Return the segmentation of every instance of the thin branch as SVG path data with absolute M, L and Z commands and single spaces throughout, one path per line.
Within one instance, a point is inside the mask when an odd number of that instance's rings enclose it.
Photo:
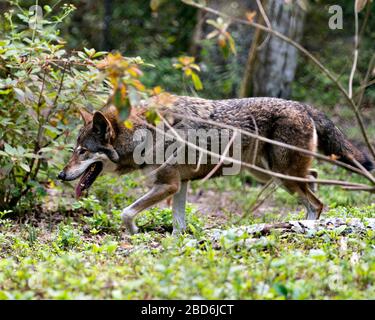
M 255 143 L 253 151 L 253 157 L 252 164 L 255 164 L 258 151 L 259 139 L 255 139 Z M 255 130 L 255 134 L 258 136 L 260 136 L 258 127 L 255 119 L 253 115 L 251 113 L 251 117 L 254 125 Z
M 190 116 L 178 114 L 173 115 L 178 118 L 186 119 L 213 125 L 223 128 L 234 130 L 238 130 L 240 133 L 255 139 L 269 143 L 275 145 L 283 147 L 309 155 L 321 160 L 340 166 L 363 176 L 367 178 L 367 177 L 362 171 L 355 167 L 345 163 L 333 159 L 327 156 L 292 145 L 258 135 L 251 132 L 222 123 L 219 123 L 211 120 Z
M 272 29 L 272 25 L 268 17 L 262 4 L 260 0 L 256 0 L 258 8 L 261 13 L 263 19 L 269 29 Z M 257 51 L 258 51 L 262 50 L 265 45 L 269 40 L 271 38 L 271 34 L 269 32 L 266 37 L 262 43 L 258 46 Z
M 371 82 L 368 82 L 368 80 L 370 76 L 373 69 L 373 67 L 375 63 L 375 54 L 374 52 L 370 61 L 365 77 L 363 81 L 363 85 L 359 88 L 361 89 L 360 94 L 357 105 L 359 109 L 361 107 L 363 98 L 367 87 L 375 83 L 375 80 Z
M 238 224 L 240 222 L 246 217 L 247 217 L 250 212 L 254 212 L 271 196 L 278 186 L 274 179 L 270 179 L 262 188 L 258 194 L 257 194 L 256 198 L 250 208 L 243 214 L 242 214 L 238 220 L 234 222 L 234 224 Z M 262 198 L 264 199 L 259 200 L 262 194 L 269 189 L 268 193 Z
M 351 156 L 349 156 L 349 157 L 353 163 L 361 169 L 362 171 L 370 181 L 374 184 L 375 184 L 375 178 L 362 164 L 353 157 Z
M 375 190 L 375 187 L 370 187 L 367 185 L 339 180 L 317 179 L 313 179 L 303 178 L 296 176 L 292 176 L 283 174 L 262 168 L 236 159 L 224 156 L 224 160 L 231 162 L 264 174 L 280 179 L 294 181 L 311 183 L 312 182 L 325 185 L 333 185 L 351 187 L 365 188 L 367 190 Z M 211 151 L 198 146 L 182 138 L 175 130 L 175 134 L 172 135 L 168 133 L 153 125 L 149 124 L 146 120 L 142 119 L 137 116 L 134 116 L 136 119 L 148 127 L 168 137 L 172 138 L 176 138 L 177 140 L 194 149 L 199 150 L 207 154 L 220 159 L 221 155 Z
M 349 79 L 348 94 L 349 98 L 352 99 L 353 95 L 353 81 L 355 72 L 357 67 L 358 57 L 358 12 L 355 8 L 354 10 L 355 14 L 355 27 L 354 46 L 354 57 L 350 75 Z
M 228 153 L 230 148 L 234 142 L 234 141 L 237 136 L 237 131 L 235 131 L 232 137 L 228 143 L 221 157 L 220 156 L 220 160 L 216 165 L 202 180 L 202 182 L 204 182 L 206 181 L 213 176 L 213 175 L 220 167 L 223 163 L 224 162 L 224 158 Z
M 198 150 L 199 154 L 198 163 L 196 167 L 193 171 L 196 172 L 198 172 L 200 168 L 203 156 L 203 153 L 199 151 Z

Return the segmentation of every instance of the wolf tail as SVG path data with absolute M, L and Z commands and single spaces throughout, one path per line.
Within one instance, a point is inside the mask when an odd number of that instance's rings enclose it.
M 375 169 L 375 165 L 373 161 L 371 161 L 367 154 L 360 150 L 349 141 L 344 135 L 324 113 L 310 106 L 306 106 L 306 109 L 310 116 L 314 121 L 318 136 L 318 148 L 326 155 L 334 155 L 338 156 L 338 160 L 351 165 L 356 166 L 351 159 L 354 158 L 365 168 L 369 171 Z

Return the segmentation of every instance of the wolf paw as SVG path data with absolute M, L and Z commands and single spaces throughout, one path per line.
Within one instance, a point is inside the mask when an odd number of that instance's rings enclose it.
M 125 225 L 126 228 L 128 232 L 132 235 L 138 233 L 138 228 L 136 225 L 134 221 L 134 218 L 125 212 L 124 211 L 121 215 L 122 220 Z

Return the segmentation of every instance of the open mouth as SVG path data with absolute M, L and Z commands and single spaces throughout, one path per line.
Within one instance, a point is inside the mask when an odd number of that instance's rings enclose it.
M 76 196 L 76 198 L 79 198 L 82 194 L 83 191 L 89 189 L 89 188 L 101 172 L 103 168 L 103 166 L 102 162 L 96 162 L 92 164 L 85 170 L 85 171 L 81 177 L 77 186 L 75 190 Z

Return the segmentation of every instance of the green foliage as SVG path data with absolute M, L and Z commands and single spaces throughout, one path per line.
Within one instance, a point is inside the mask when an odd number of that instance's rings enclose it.
M 133 201 L 140 186 L 136 188 L 134 182 L 138 177 L 131 176 L 122 178 L 102 176 L 93 187 L 90 196 L 74 203 L 72 208 L 83 218 L 61 217 L 57 223 L 48 224 L 49 216 L 37 226 L 29 224 L 24 225 L 8 220 L 0 220 L 0 299 L 190 299 L 194 298 L 207 299 L 371 299 L 375 294 L 375 270 L 374 257 L 375 233 L 371 230 L 361 233 L 352 233 L 341 227 L 331 230 L 307 234 L 281 234 L 277 232 L 261 237 L 237 234 L 232 223 L 239 218 L 235 212 L 218 222 L 213 215 L 208 218 L 188 204 L 188 217 L 189 233 L 176 237 L 170 236 L 172 218 L 170 208 L 153 208 L 138 215 L 137 224 L 143 232 L 132 236 L 125 235 L 118 210 Z M 324 187 L 318 193 L 323 202 L 328 203 L 335 197 L 339 199 L 334 207 L 323 213 L 323 217 L 365 218 L 374 216 L 373 196 L 366 193 L 351 194 L 338 188 Z M 261 187 L 246 185 L 247 175 L 212 180 L 200 185 L 193 185 L 193 191 L 198 188 L 204 192 L 211 190 L 223 197 L 226 190 L 232 190 L 232 201 L 241 206 L 241 212 L 246 212 L 247 199 L 250 203 Z M 292 197 L 282 190 L 278 190 L 270 201 L 275 203 L 275 209 L 268 204 L 261 216 L 250 214 L 242 223 L 247 224 L 304 218 L 304 213 Z M 345 177 L 351 181 L 361 182 L 362 178 L 348 174 L 344 169 L 323 165 L 319 173 L 321 178 Z M 224 230 L 218 241 L 213 241 L 209 233 L 213 225 Z
M 306 48 L 315 56 L 334 74 L 336 79 L 341 83 L 344 88 L 347 88 L 353 60 L 353 54 L 354 44 L 353 40 L 354 26 L 354 6 L 353 1 L 339 0 L 335 4 L 343 7 L 343 30 L 337 29 L 333 30 L 327 27 L 327 22 L 331 16 L 328 10 L 323 9 L 323 4 L 319 1 L 311 2 L 311 7 L 307 14 L 307 18 L 305 21 L 304 33 L 301 44 Z M 332 108 L 337 105 L 341 107 L 347 103 L 343 97 L 329 78 L 321 72 L 303 55 L 299 55 L 298 62 L 298 66 L 295 80 L 292 84 L 292 99 L 312 103 L 328 113 L 335 113 L 342 117 L 341 110 L 333 112 Z M 367 22 L 367 26 L 363 31 L 360 42 L 358 63 L 353 83 L 354 93 L 354 97 L 356 102 L 360 91 L 360 87 L 367 70 L 369 62 L 373 53 L 373 46 L 375 19 L 372 13 Z M 375 91 L 371 86 L 367 88 L 364 100 L 372 105 L 375 100 Z M 364 23 L 366 9 L 359 14 L 359 21 L 360 25 Z M 352 121 L 353 114 L 352 112 L 348 118 Z
M 195 58 L 193 57 L 186 56 L 182 56 L 178 58 L 178 62 L 173 65 L 176 69 L 180 69 L 184 72 L 184 77 L 189 78 L 191 78 L 192 81 L 195 89 L 198 90 L 202 90 L 203 86 L 199 76 L 198 76 L 197 72 L 200 72 L 200 67 L 195 63 Z
M 28 13 L 18 9 L 4 14 L 4 18 L 6 32 L 5 38 L 0 41 L 0 96 L 2 108 L 0 114 L 0 209 L 12 208 L 22 200 L 24 204 L 30 201 L 34 202 L 38 197 L 45 194 L 45 186 L 49 184 L 56 173 L 56 162 L 50 160 L 55 157 L 61 157 L 61 151 L 67 150 L 71 146 L 66 138 L 77 127 L 77 108 L 85 106 L 90 108 L 97 107 L 103 102 L 98 95 L 98 91 L 107 92 L 101 84 L 101 75 L 95 64 L 95 60 L 103 54 L 92 49 L 68 55 L 64 47 L 64 42 L 59 36 L 57 25 L 73 11 L 74 7 L 65 4 L 50 20 L 43 19 L 39 26 L 32 29 L 28 28 Z
M 103 232 L 117 232 L 121 225 L 121 221 L 120 216 L 121 212 L 120 210 L 112 209 L 108 215 L 104 209 L 99 200 L 94 196 L 90 196 L 79 201 L 73 204 L 73 209 L 78 209 L 83 208 L 93 215 L 88 216 L 84 216 L 82 219 L 87 225 L 89 229 L 90 233 L 95 234 Z
M 140 214 L 136 222 L 142 233 L 133 236 L 125 235 L 120 216 L 122 209 L 137 198 L 143 185 L 137 176 L 114 177 L 104 176 L 97 179 L 88 197 L 74 202 L 64 195 L 70 184 L 55 186 L 53 180 L 68 154 L 80 120 L 76 112 L 81 106 L 91 110 L 100 107 L 107 98 L 110 86 L 115 89 L 112 102 L 119 107 L 123 121 L 128 117 L 130 110 L 147 91 L 145 87 L 154 87 L 152 95 L 164 90 L 179 94 L 191 94 L 202 88 L 202 96 L 213 98 L 234 97 L 241 81 L 248 45 L 241 32 L 228 34 L 229 23 L 219 19 L 209 21 L 208 39 L 199 41 L 200 52 L 196 58 L 187 58 L 196 21 L 196 10 L 177 1 L 163 0 L 113 1 L 109 48 L 104 46 L 106 35 L 99 24 L 104 15 L 102 1 L 72 1 L 77 6 L 64 5 L 57 11 L 58 5 L 44 6 L 44 18 L 37 28 L 29 28 L 28 23 L 36 18 L 25 9 L 34 4 L 34 0 L 26 0 L 2 16 L 0 26 L 0 91 L 0 268 L 0 299 L 192 299 L 372 299 L 375 295 L 374 233 L 371 229 L 361 234 L 350 233 L 344 227 L 307 235 L 273 233 L 259 238 L 247 235 L 237 236 L 232 228 L 241 213 L 246 215 L 240 224 L 247 224 L 302 219 L 305 215 L 295 198 L 279 188 L 258 213 L 248 212 L 261 187 L 246 175 L 193 183 L 193 192 L 211 193 L 202 201 L 215 208 L 206 216 L 191 205 L 187 207 L 188 233 L 171 238 L 172 216 L 170 207 L 151 208 Z M 308 14 L 304 44 L 335 73 L 346 88 L 351 64 L 347 60 L 352 51 L 352 1 L 339 0 L 345 9 L 345 29 L 334 33 L 327 29 L 327 10 L 312 9 Z M 330 109 L 343 100 L 330 81 L 300 56 L 300 65 L 293 89 L 293 98 L 313 103 Z M 374 195 L 367 193 L 354 193 L 323 185 L 317 192 L 327 207 L 322 217 L 362 218 L 375 216 Z M 60 215 L 39 217 L 24 224 L 5 218 L 30 204 L 34 204 L 52 188 L 65 192 L 63 197 L 50 200 L 58 202 Z M 357 88 L 374 48 L 369 36 L 375 34 L 368 27 L 361 42 L 361 56 L 354 81 Z M 336 167 L 319 165 L 319 177 L 364 182 L 362 178 Z M 144 62 L 139 58 L 125 58 L 116 53 L 107 56 L 105 51 L 113 48 L 130 55 L 141 56 L 156 66 L 143 75 L 137 67 Z M 207 229 L 218 227 L 226 230 L 218 243 L 211 241 Z M 364 102 L 374 102 L 375 92 L 368 88 Z M 340 116 L 351 120 L 352 113 L 340 107 Z M 216 209 L 215 196 L 228 200 Z M 375 19 L 369 19 L 369 26 L 373 26 Z
M 264 237 L 235 236 L 229 224 L 224 227 L 228 230 L 217 244 L 203 234 L 199 241 L 190 235 L 185 235 L 175 238 L 155 232 L 140 234 L 127 238 L 121 238 L 114 235 L 82 235 L 81 225 L 62 222 L 52 230 L 41 229 L 35 242 L 30 242 L 28 232 L 14 231 L 14 222 L 8 227 L 4 227 L 0 239 L 0 299 L 189 299 L 196 298 L 205 299 L 372 299 L 375 294 L 375 262 L 373 248 L 375 244 L 375 233 L 370 231 L 364 234 L 348 233 L 336 230 L 308 235 L 273 233 Z M 364 209 L 369 215 L 373 209 Z M 339 210 L 330 214 L 340 215 Z M 357 216 L 354 210 L 352 216 Z
M 60 226 L 55 244 L 60 248 L 66 249 L 73 248 L 77 246 L 81 243 L 81 232 L 73 227 L 73 226 L 67 225 Z
M 69 2 L 75 5 L 77 9 L 62 28 L 62 32 L 67 40 L 70 48 L 81 50 L 83 46 L 99 48 L 103 50 L 115 49 L 129 56 L 142 56 L 148 61 L 158 60 L 162 57 L 175 57 L 180 52 L 186 52 L 190 44 L 190 38 L 196 22 L 196 10 L 191 7 L 184 5 L 179 1 L 171 0 L 158 1 L 158 7 L 152 5 L 150 0 L 138 0 L 134 1 L 112 0 L 112 6 L 109 33 L 105 33 L 100 22 L 104 20 L 103 3 L 89 0 L 73 0 Z M 109 48 L 104 47 L 105 37 L 109 38 Z
M 73 5 L 63 5 L 57 13 L 48 20 L 46 18 L 52 9 L 48 7 L 44 18 L 34 25 L 29 23 L 36 22 L 34 14 L 29 17 L 29 12 L 23 9 L 16 3 L 16 8 L 4 14 L 5 25 L 3 26 L 5 38 L 0 41 L 0 96 L 2 107 L 0 114 L 0 210 L 13 209 L 18 204 L 17 210 L 22 209 L 22 205 L 35 204 L 40 197 L 46 195 L 46 187 L 54 187 L 53 180 L 56 176 L 57 168 L 61 169 L 64 158 L 72 146 L 70 137 L 77 134 L 77 126 L 80 120 L 77 110 L 82 107 L 89 110 L 98 109 L 108 100 L 109 88 L 113 89 L 114 93 L 110 98 L 117 107 L 125 121 L 129 114 L 131 106 L 138 103 L 141 97 L 147 97 L 146 87 L 137 79 L 143 74 L 138 67 L 144 63 L 140 57 L 126 58 L 117 53 L 111 54 L 93 49 L 83 48 L 83 51 L 67 52 L 64 41 L 57 26 L 75 10 Z

